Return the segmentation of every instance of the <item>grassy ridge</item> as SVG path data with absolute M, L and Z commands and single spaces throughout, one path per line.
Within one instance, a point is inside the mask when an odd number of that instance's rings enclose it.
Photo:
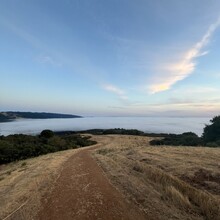
M 95 156 L 98 160 L 100 165 L 116 187 L 129 199 L 136 202 L 140 207 L 148 213 L 152 213 L 152 219 L 161 219 L 165 220 L 176 219 L 190 219 L 199 220 L 203 219 L 214 220 L 219 220 L 220 214 L 219 197 L 220 199 L 220 175 L 218 165 L 220 153 L 219 149 L 203 147 L 177 147 L 163 146 L 155 147 L 149 145 L 150 137 L 138 136 L 126 136 L 114 135 L 112 136 L 95 136 L 98 142 L 108 138 L 108 141 L 104 140 L 105 146 L 96 150 Z

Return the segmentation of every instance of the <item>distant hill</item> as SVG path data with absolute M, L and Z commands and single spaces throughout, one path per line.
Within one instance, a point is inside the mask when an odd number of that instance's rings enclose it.
M 38 113 L 40 112 L 18 112 L 8 111 L 6 112 L 0 112 L 0 122 L 9 122 L 16 119 L 20 118 L 29 119 L 44 119 L 61 118 L 82 118 L 81 116 L 68 114 L 49 113 L 44 112 Z

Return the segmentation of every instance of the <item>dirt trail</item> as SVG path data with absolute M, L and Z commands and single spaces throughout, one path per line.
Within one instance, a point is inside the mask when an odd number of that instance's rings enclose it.
M 96 161 L 92 157 L 90 152 L 96 148 L 87 148 L 75 154 L 65 163 L 62 171 L 55 185 L 54 189 L 48 198 L 45 198 L 43 202 L 42 208 L 38 216 L 38 219 L 43 220 L 60 220 L 62 219 L 69 220 L 67 219 L 82 220 L 86 219 L 93 220 L 103 219 L 108 220 L 121 219 L 130 220 L 139 219 L 137 220 L 148 219 L 135 205 L 127 202 L 123 197 L 109 182 L 103 173 L 102 169 L 97 165 Z

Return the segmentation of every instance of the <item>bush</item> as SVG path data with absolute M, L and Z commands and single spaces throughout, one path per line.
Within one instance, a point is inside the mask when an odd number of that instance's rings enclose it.
M 220 146 L 220 139 L 215 142 L 218 146 Z
M 188 134 L 184 133 L 180 136 L 180 141 L 181 145 L 186 146 L 197 146 L 202 144 L 202 142 L 201 138 L 200 138 L 195 134 L 194 133 L 192 134 L 186 133 Z
M 127 129 L 119 128 L 116 128 L 112 129 L 92 129 L 79 132 L 82 133 L 88 133 L 96 135 L 106 135 L 110 134 L 125 135 L 136 135 L 141 136 L 145 134 L 145 133 L 136 129 Z
M 152 145 L 172 145 L 176 146 L 180 145 L 185 146 L 192 146 L 205 145 L 209 147 L 220 147 L 220 116 L 215 116 L 214 118 L 210 120 L 211 124 L 204 127 L 204 130 L 201 138 L 198 137 L 195 133 L 191 132 L 186 132 L 180 135 L 169 135 L 164 138 L 165 139 L 159 140 L 154 140 L 150 141 L 151 146 Z
M 151 140 L 150 143 L 152 145 L 164 145 L 164 138 L 163 140 L 159 140 L 155 139 L 156 140 Z
M 57 136 L 53 136 L 55 137 L 50 138 L 48 142 L 48 144 L 53 146 L 60 150 L 64 150 L 67 149 L 66 141 L 63 139 Z
M 103 131 L 103 134 L 112 134 L 127 135 L 142 135 L 145 133 L 136 129 L 126 129 L 120 128 L 116 128 L 114 129 L 108 129 Z
M 82 137 L 79 135 L 60 135 L 62 136 L 54 135 L 53 131 L 47 130 L 43 130 L 39 136 L 24 135 L 18 134 L 20 135 L 10 135 L 6 137 L 1 136 L 0 141 L 0 164 L 8 163 L 13 161 L 20 160 L 45 154 L 58 151 L 91 145 L 96 143 L 95 141 L 89 140 L 89 137 Z
M 211 124 L 210 125 L 206 125 L 203 132 L 202 139 L 203 139 L 205 143 L 211 142 L 215 142 L 219 140 L 220 140 L 220 116 L 217 116 L 210 120 Z
M 182 146 L 197 146 L 202 145 L 202 139 L 198 137 L 195 133 L 191 132 L 185 132 L 185 133 L 178 135 L 173 134 L 169 135 L 163 139 L 159 140 L 154 140 L 150 141 L 150 144 L 153 145 L 165 145 Z
M 7 163 L 13 161 L 13 160 L 18 158 L 18 153 L 19 153 L 17 149 L 14 147 L 12 143 L 8 143 L 7 141 L 2 141 L 1 139 L 0 144 L 0 164 L 3 163 Z
M 47 130 L 43 130 L 40 134 L 40 137 L 48 139 L 49 138 L 53 137 L 54 135 L 53 131 L 46 129 Z
M 209 147 L 219 147 L 220 145 L 219 145 L 215 142 L 210 142 L 206 143 L 206 146 Z

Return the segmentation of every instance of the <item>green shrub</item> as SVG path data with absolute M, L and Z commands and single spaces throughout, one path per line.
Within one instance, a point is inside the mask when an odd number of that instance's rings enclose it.
M 54 135 L 53 131 L 46 129 L 47 130 L 43 130 L 40 134 L 40 137 L 44 138 L 48 138 L 46 139 L 53 137 Z
M 6 141 L 2 141 L 1 139 L 0 144 L 0 163 L 5 163 L 12 162 L 15 158 L 15 161 L 18 157 L 19 152 L 13 144 L 14 143 L 12 143 Z
M 215 142 L 218 146 L 220 146 L 220 139 Z
M 60 150 L 64 150 L 67 149 L 66 142 L 66 141 L 58 136 L 55 136 L 51 138 L 48 140 L 48 145 L 54 146 L 55 147 Z
M 92 129 L 79 132 L 82 133 L 87 133 L 97 135 L 105 135 L 110 134 L 127 135 L 144 135 L 144 132 L 140 131 L 136 129 L 127 129 L 119 128 L 115 128 L 113 129 Z
M 182 134 L 182 136 L 180 136 L 180 141 L 181 145 L 186 146 L 197 146 L 202 144 L 202 142 L 201 138 L 199 138 L 195 133 L 194 135 L 186 134 L 188 135 Z
M 151 140 L 150 143 L 152 145 L 164 145 L 164 140 L 160 140 L 154 139 L 156 140 Z
M 205 143 L 211 142 L 215 142 L 219 140 L 220 140 L 220 116 L 217 116 L 210 120 L 211 124 L 210 125 L 206 125 L 204 129 L 202 137 Z
M 142 135 L 145 133 L 136 129 L 128 129 L 118 128 L 114 128 L 116 129 L 111 129 L 103 130 L 103 134 L 112 134 L 127 135 Z
M 215 142 L 210 142 L 206 143 L 206 146 L 209 147 L 220 147 L 220 145 L 219 145 Z
M 169 135 L 163 139 L 159 140 L 154 140 L 150 141 L 150 144 L 153 145 L 165 145 L 182 146 L 197 146 L 202 145 L 202 139 L 198 137 L 195 133 L 191 132 L 185 132 L 185 133 L 178 135 L 173 134 Z
M 40 155 L 58 151 L 74 148 L 86 146 L 96 144 L 96 142 L 89 139 L 91 137 L 82 137 L 79 135 L 65 135 L 57 136 L 59 135 L 54 135 L 52 131 L 48 130 L 43 130 L 39 136 L 23 135 L 20 134 L 18 135 L 1 136 L 0 141 L 0 164 L 8 163 L 13 161 L 27 159 L 25 158 L 35 157 Z

